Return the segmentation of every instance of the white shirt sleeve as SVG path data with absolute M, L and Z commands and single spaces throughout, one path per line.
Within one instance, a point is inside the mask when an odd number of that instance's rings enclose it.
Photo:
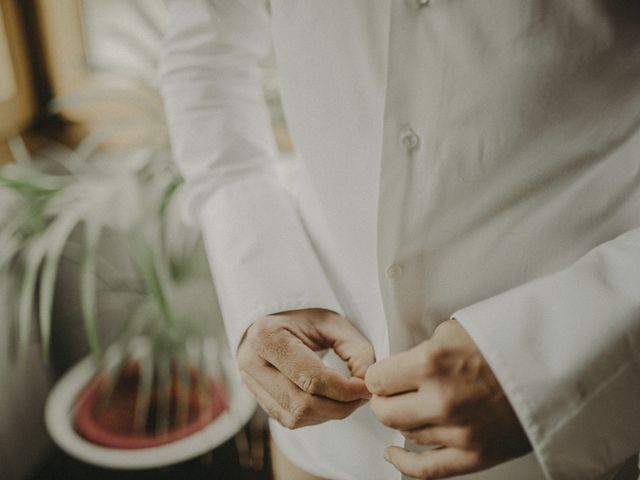
M 594 249 L 567 269 L 536 280 L 458 311 L 453 316 L 468 330 L 496 374 L 531 440 L 538 457 L 549 479 L 591 479 L 608 478 L 617 466 L 640 449 L 640 229 L 634 229 Z
M 175 158 L 186 180 L 185 199 L 186 217 L 201 226 L 231 348 L 235 350 L 246 328 L 259 317 L 280 311 L 316 307 L 341 312 L 290 194 L 279 180 L 275 170 L 275 144 L 262 87 L 262 69 L 259 62 L 270 52 L 270 20 L 265 0 L 166 0 L 170 18 L 161 61 L 161 81 Z

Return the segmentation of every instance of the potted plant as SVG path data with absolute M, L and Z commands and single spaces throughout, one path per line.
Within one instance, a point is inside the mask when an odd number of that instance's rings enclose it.
M 242 383 L 226 344 L 220 314 L 199 231 L 183 223 L 179 214 L 182 180 L 171 155 L 161 98 L 153 81 L 155 71 L 118 70 L 116 87 L 102 86 L 55 99 L 50 107 L 54 113 L 107 101 L 112 110 L 124 112 L 122 118 L 110 117 L 107 123 L 95 127 L 74 149 L 60 146 L 49 162 L 34 161 L 25 149 L 15 149 L 16 162 L 0 169 L 0 268 L 13 281 L 3 285 L 16 300 L 13 330 L 18 353 L 25 348 L 33 334 L 35 316 L 44 358 L 49 359 L 51 345 L 72 332 L 55 330 L 54 311 L 60 264 L 69 262 L 77 266 L 67 284 L 78 284 L 77 301 L 90 355 L 71 368 L 53 387 L 45 412 L 47 426 L 55 442 L 70 454 L 90 464 L 112 468 L 151 468 L 176 463 L 206 452 L 236 434 L 253 414 L 256 404 Z M 100 299 L 116 291 L 125 295 L 117 318 L 99 309 Z M 120 259 L 116 264 L 105 252 L 107 242 L 114 244 Z M 135 86 L 135 90 L 122 89 L 125 80 Z M 158 58 L 151 56 L 144 63 L 153 65 Z M 110 270 L 109 282 L 104 279 L 104 270 Z
M 51 393 L 46 416 L 49 431 L 63 449 L 89 463 L 118 468 L 147 468 L 174 463 L 205 452 L 232 436 L 248 419 L 256 406 L 242 386 L 223 341 L 219 312 L 199 233 L 180 221 L 178 200 L 181 180 L 174 166 L 167 146 L 92 156 L 81 161 L 73 150 L 52 174 L 51 165 L 34 163 L 27 157 L 0 170 L 0 194 L 3 199 L 3 213 L 0 217 L 1 269 L 10 270 L 16 297 L 15 333 L 17 345 L 26 345 L 30 336 L 32 312 L 37 309 L 38 329 L 46 358 L 52 334 L 52 308 L 58 263 L 71 234 L 81 228 L 81 245 L 78 268 L 82 317 L 92 354 L 62 378 Z M 119 234 L 122 246 L 132 261 L 138 276 L 118 288 L 129 288 L 137 297 L 105 349 L 99 338 L 96 265 L 100 260 L 100 239 L 103 233 Z

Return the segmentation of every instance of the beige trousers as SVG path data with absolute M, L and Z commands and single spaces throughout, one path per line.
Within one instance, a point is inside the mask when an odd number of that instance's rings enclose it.
M 278 448 L 272 438 L 270 441 L 271 459 L 274 480 L 326 480 L 306 472 L 291 462 L 290 462 Z

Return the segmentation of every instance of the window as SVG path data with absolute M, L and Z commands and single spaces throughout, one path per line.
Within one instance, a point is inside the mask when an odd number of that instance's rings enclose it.
M 4 143 L 5 139 L 19 132 L 26 127 L 33 117 L 35 107 L 32 86 L 28 66 L 27 51 L 20 17 L 17 6 L 19 0 L 0 0 L 0 145 Z M 2 160 L 2 155 L 0 155 L 0 163 Z
M 9 100 L 16 94 L 17 89 L 15 75 L 11 58 L 6 30 L 1 5 L 0 6 L 0 104 Z

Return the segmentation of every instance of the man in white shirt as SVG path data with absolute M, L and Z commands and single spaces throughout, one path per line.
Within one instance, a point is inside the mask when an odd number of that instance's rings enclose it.
M 228 334 L 246 383 L 272 419 L 270 427 L 282 461 L 309 478 L 348 480 L 400 478 L 400 473 L 418 478 L 521 479 L 609 479 L 640 447 L 640 5 L 632 0 L 272 0 L 270 14 L 263 0 L 167 0 L 171 17 L 162 64 L 162 83 L 176 158 L 186 178 L 186 216 L 201 225 Z M 272 36 L 279 69 L 284 110 L 300 159 L 297 197 L 284 188 L 274 172 L 275 149 L 262 91 L 260 60 L 268 53 Z

